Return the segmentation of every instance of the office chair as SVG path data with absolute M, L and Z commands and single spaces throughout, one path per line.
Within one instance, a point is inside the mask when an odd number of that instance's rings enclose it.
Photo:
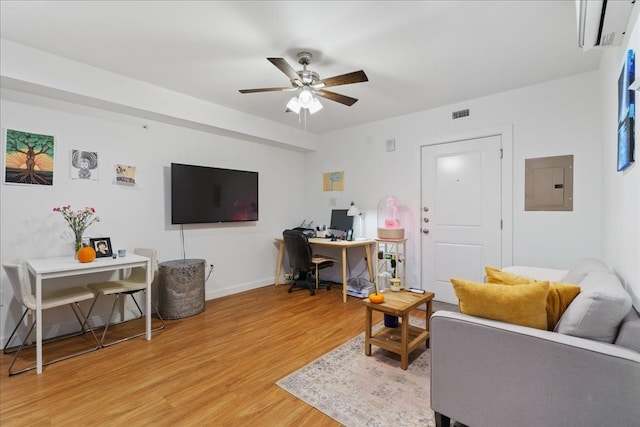
M 139 318 L 143 318 L 144 314 L 134 295 L 139 292 L 146 293 L 146 270 L 142 267 L 135 267 L 128 278 L 124 280 L 112 281 L 108 282 L 88 284 L 87 287 L 96 293 L 96 298 L 90 310 L 92 310 L 99 296 L 115 295 L 115 297 L 110 314 L 106 321 L 100 342 L 103 347 L 106 347 L 144 335 L 145 331 L 105 344 L 105 339 L 109 326 L 114 324 L 111 321 L 118 301 L 121 294 L 125 300 L 127 295 L 131 296 L 140 314 Z M 134 253 L 151 259 L 152 273 L 151 281 L 155 275 L 156 261 L 156 249 L 135 248 Z M 160 321 L 161 325 L 151 330 L 157 331 L 165 328 L 165 323 L 160 315 L 156 306 L 152 302 L 152 307 Z
M 289 260 L 290 265 L 292 272 L 293 281 L 288 290 L 289 294 L 296 288 L 308 288 L 313 296 L 319 285 L 319 270 L 330 267 L 338 261 L 336 259 L 322 255 L 313 255 L 308 239 L 302 230 L 283 230 L 283 237 Z M 315 286 L 312 280 L 315 274 Z M 327 291 L 331 287 L 327 285 Z
M 8 368 L 9 377 L 36 368 L 36 364 L 32 366 L 15 371 L 11 371 L 18 356 L 24 348 L 33 347 L 34 344 L 26 345 L 36 323 L 34 319 L 24 339 L 17 350 L 9 347 L 10 343 L 27 313 L 36 311 L 36 298 L 31 291 L 31 287 L 25 278 L 22 264 L 16 261 L 2 265 L 13 288 L 14 296 L 25 310 L 2 350 L 6 354 L 16 352 Z M 80 301 L 94 299 L 94 293 L 84 287 L 72 287 L 42 294 L 42 311 L 69 304 L 81 327 L 80 332 L 73 334 L 68 334 L 50 339 L 45 341 L 46 343 L 85 333 L 84 325 L 88 325 L 88 316 L 85 316 L 79 304 Z M 95 347 L 68 355 L 43 363 L 45 365 L 60 361 L 99 349 L 100 343 L 92 329 L 89 329 L 96 343 Z

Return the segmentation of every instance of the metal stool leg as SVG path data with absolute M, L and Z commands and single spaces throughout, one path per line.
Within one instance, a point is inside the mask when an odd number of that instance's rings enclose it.
M 105 339 L 107 330 L 109 323 L 107 323 L 103 332 L 101 343 L 102 347 L 106 347 L 126 341 L 135 338 L 145 335 L 146 331 L 123 338 L 109 343 L 105 343 Z M 166 325 L 157 308 L 153 303 L 152 308 L 155 312 L 161 322 L 161 325 L 151 330 L 153 332 L 164 329 Z M 145 316 L 133 293 L 125 292 L 122 294 L 131 296 L 142 317 Z M 108 322 L 109 322 L 113 314 L 118 298 L 121 294 L 119 292 L 116 296 Z M 146 296 L 146 291 L 142 290 L 144 291 Z
M 15 375 L 37 368 L 35 365 L 15 371 L 11 371 L 20 353 L 24 348 L 32 347 L 30 346 L 25 346 L 35 326 L 36 322 L 34 321 L 31 325 L 22 343 L 15 353 L 13 358 L 8 368 L 9 377 Z M 43 363 L 44 366 L 71 358 L 83 354 L 94 351 L 100 348 L 101 346 L 92 328 L 89 329 L 96 343 L 96 347 L 78 352 Z M 83 329 L 85 324 L 90 327 L 87 317 L 84 314 L 78 302 L 69 305 L 71 308 Z M 8 344 L 17 330 L 17 329 L 29 310 L 26 310 L 13 332 L 4 349 L 5 353 L 9 353 L 13 351 L 6 351 Z M 76 336 L 81 334 L 73 334 L 58 338 L 57 340 L 71 336 Z M 78 315 L 78 311 L 82 318 Z

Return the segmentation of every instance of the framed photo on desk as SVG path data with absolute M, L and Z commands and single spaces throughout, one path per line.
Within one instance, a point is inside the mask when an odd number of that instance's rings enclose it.
M 96 258 L 107 257 L 112 257 L 113 253 L 111 243 L 109 237 L 102 237 L 100 238 L 91 238 L 90 243 L 96 252 Z

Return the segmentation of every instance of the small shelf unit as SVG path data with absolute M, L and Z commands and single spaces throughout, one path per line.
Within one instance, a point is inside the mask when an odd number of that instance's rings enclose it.
M 382 273 L 386 272 L 390 273 L 392 278 L 397 278 L 401 280 L 401 287 L 404 288 L 408 287 L 406 283 L 406 245 L 407 239 L 376 239 L 377 253 L 377 273 L 375 278 L 378 289 L 382 290 L 381 285 L 380 277 Z

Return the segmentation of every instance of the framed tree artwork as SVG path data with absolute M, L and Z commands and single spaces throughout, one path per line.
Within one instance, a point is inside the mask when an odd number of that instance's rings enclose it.
M 50 135 L 46 135 L 9 129 L 6 129 L 5 173 L 5 183 L 10 184 L 53 185 L 54 159 L 54 137 Z

